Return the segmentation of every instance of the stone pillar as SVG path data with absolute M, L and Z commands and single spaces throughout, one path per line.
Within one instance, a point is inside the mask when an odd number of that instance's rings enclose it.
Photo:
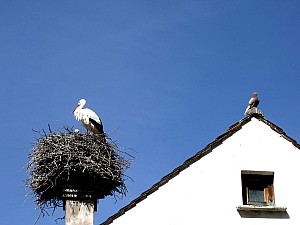
M 66 225 L 94 225 L 94 212 L 97 211 L 97 198 L 92 190 L 83 190 L 71 188 L 65 188 L 63 194 L 64 201 L 65 219 Z
M 259 109 L 255 107 L 250 108 L 247 112 L 247 115 L 257 114 L 263 116 L 264 116 L 263 112 Z
M 66 200 L 65 205 L 65 217 L 66 225 L 94 225 L 94 206 L 95 202 L 92 200 Z

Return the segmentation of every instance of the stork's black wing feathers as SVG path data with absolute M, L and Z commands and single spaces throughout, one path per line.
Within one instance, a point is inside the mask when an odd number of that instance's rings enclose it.
M 104 134 L 103 126 L 100 120 L 100 124 L 93 119 L 91 118 L 89 118 L 89 120 L 99 132 L 100 134 Z

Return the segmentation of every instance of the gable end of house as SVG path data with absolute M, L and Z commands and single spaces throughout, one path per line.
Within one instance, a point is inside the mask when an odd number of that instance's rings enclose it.
M 107 225 L 113 223 L 113 221 L 124 214 L 157 190 L 179 174 L 184 170 L 199 160 L 203 157 L 212 152 L 216 147 L 220 146 L 223 142 L 241 129 L 246 124 L 252 120 L 252 118 L 255 118 L 269 126 L 273 130 L 278 133 L 282 137 L 293 144 L 297 148 L 300 150 L 300 145 L 297 141 L 290 137 L 279 127 L 265 118 L 263 115 L 257 114 L 253 114 L 246 117 L 229 127 L 228 130 L 219 136 L 213 141 L 207 145 L 202 150 L 198 151 L 195 155 L 184 161 L 184 163 L 177 167 L 171 172 L 162 178 L 162 179 L 140 195 L 140 196 L 130 202 L 129 204 L 122 208 L 115 214 L 110 217 L 104 222 L 99 225 Z

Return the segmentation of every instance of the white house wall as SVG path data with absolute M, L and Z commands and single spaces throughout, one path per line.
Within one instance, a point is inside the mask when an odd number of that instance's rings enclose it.
M 238 131 L 210 153 L 193 164 L 134 207 L 118 218 L 114 220 L 113 225 L 151 225 L 155 224 L 172 225 L 227 224 L 265 224 L 300 224 L 300 214 L 299 206 L 300 198 L 298 194 L 298 181 L 300 166 L 300 151 L 276 132 L 272 130 L 269 126 L 253 117 L 252 120 L 246 124 Z M 245 218 L 240 215 L 236 208 L 237 206 L 242 205 L 241 170 L 270 171 L 274 171 L 274 180 L 275 200 L 276 206 L 283 206 L 287 207 L 287 212 L 285 218 Z

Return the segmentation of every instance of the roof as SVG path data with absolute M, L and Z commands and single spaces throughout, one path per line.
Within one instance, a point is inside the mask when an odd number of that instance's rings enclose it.
M 262 114 L 258 113 L 254 113 L 247 116 L 241 120 L 229 127 L 227 131 L 219 136 L 213 141 L 204 148 L 196 153 L 195 155 L 188 159 L 181 165 L 176 168 L 170 173 L 163 177 L 159 182 L 155 183 L 152 187 L 145 191 L 138 197 L 130 202 L 129 204 L 122 208 L 116 213 L 108 218 L 108 219 L 99 225 L 107 225 L 112 223 L 116 219 L 124 214 L 128 211 L 133 208 L 139 203 L 145 199 L 150 195 L 156 191 L 161 187 L 167 183 L 173 178 L 175 177 L 181 172 L 206 155 L 210 153 L 214 149 L 220 145 L 227 139 L 238 131 L 254 117 L 269 126 L 273 130 L 278 133 L 284 138 L 288 141 L 292 143 L 296 148 L 300 149 L 300 145 L 297 141 L 290 137 L 279 127 L 265 118 Z

